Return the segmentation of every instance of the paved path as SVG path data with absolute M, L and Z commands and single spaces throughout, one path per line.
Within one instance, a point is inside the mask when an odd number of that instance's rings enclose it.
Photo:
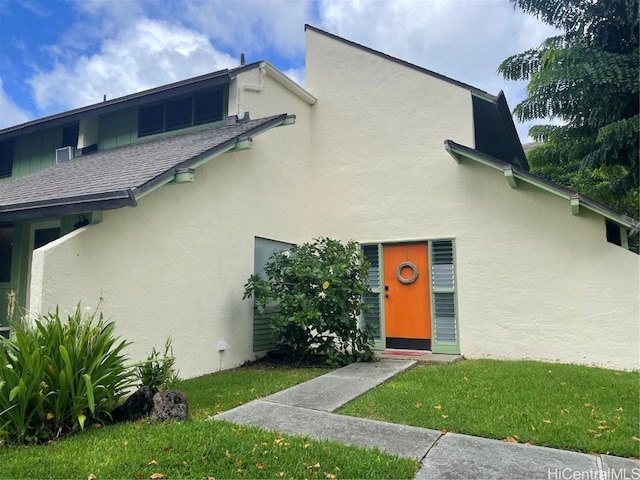
M 415 365 L 416 361 L 384 359 L 375 363 L 360 363 L 350 365 L 259 400 L 253 401 L 217 415 L 212 418 L 283 432 L 367 447 L 376 447 L 395 454 L 420 460 L 421 466 L 415 479 L 525 479 L 562 480 L 576 479 L 593 480 L 621 480 L 640 479 L 640 462 L 606 455 L 592 455 L 488 439 L 452 433 L 443 434 L 439 431 L 339 415 L 332 413 L 340 407 L 374 387 Z

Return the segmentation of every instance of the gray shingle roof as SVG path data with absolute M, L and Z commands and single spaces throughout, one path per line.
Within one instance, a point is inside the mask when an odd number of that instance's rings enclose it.
M 203 158 L 233 146 L 240 140 L 281 124 L 288 116 L 283 114 L 229 125 L 209 128 L 96 152 L 67 161 L 28 175 L 0 183 L 0 221 L 5 221 L 51 214 L 51 207 L 58 207 L 58 214 L 135 205 L 135 198 L 173 175 L 177 170 L 191 167 Z M 78 206 L 82 204 L 86 205 L 84 209 Z M 68 211 L 60 210 L 64 206 Z

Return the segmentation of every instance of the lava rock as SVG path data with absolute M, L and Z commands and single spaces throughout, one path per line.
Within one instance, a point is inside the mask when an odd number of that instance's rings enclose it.
M 154 391 L 148 387 L 142 386 L 127 398 L 123 404 L 113 410 L 112 415 L 113 420 L 117 422 L 128 421 L 135 421 L 149 414 L 153 406 Z
M 153 423 L 171 420 L 186 420 L 188 417 L 188 402 L 184 393 L 178 390 L 166 390 L 156 393 L 153 397 L 153 406 L 149 415 L 149 422 Z

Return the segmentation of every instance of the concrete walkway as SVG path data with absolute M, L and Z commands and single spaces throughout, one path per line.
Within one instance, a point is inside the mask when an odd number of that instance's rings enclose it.
M 640 462 L 606 455 L 592 455 L 488 439 L 452 433 L 443 434 L 439 431 L 339 415 L 332 412 L 374 387 L 415 365 L 416 361 L 383 359 L 379 362 L 353 364 L 261 399 L 253 401 L 217 415 L 213 419 L 255 426 L 290 434 L 302 435 L 367 447 L 376 447 L 391 453 L 420 460 L 421 465 L 415 479 L 529 479 L 560 480 L 577 478 L 591 480 L 640 478 Z

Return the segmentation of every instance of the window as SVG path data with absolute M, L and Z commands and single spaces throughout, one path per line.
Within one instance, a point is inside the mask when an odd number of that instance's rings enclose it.
M 363 256 L 370 262 L 370 268 L 367 283 L 374 295 L 363 297 L 363 302 L 366 306 L 366 310 L 362 317 L 366 325 L 371 325 L 374 331 L 373 336 L 376 341 L 381 340 L 381 316 L 380 293 L 380 287 L 381 283 L 380 276 L 380 258 L 378 245 L 362 245 Z
M 191 95 L 168 100 L 162 103 L 139 108 L 138 115 L 138 138 L 159 133 L 168 132 L 222 120 L 224 115 L 224 102 L 223 89 L 219 87 L 214 89 L 205 90 Z
M 622 246 L 622 239 L 620 227 L 609 220 L 605 218 L 606 237 L 608 242 L 615 244 L 615 245 Z
M 13 166 L 14 149 L 14 145 L 13 140 L 8 140 L 0 143 L 0 178 L 8 178 L 12 176 Z
M 456 322 L 455 287 L 455 277 L 453 253 L 453 242 L 449 240 L 431 241 L 431 279 L 433 323 L 433 336 L 434 344 L 457 345 L 458 339 Z
M 65 147 L 70 146 L 77 148 L 78 143 L 79 131 L 79 122 L 75 122 L 75 123 L 68 125 L 63 128 L 62 138 L 62 142 L 61 147 Z

